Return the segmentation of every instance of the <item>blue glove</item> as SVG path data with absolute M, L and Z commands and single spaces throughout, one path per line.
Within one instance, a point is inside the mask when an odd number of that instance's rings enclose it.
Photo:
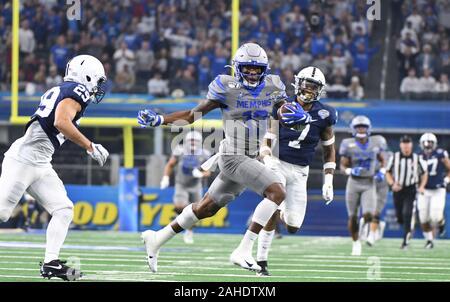
M 375 174 L 374 179 L 378 182 L 383 182 L 385 179 L 385 172 L 380 170 Z
M 353 169 L 352 167 L 351 174 L 353 176 L 360 176 L 362 171 L 365 169 L 362 167 L 354 167 Z
M 151 127 L 155 127 L 160 126 L 163 122 L 164 121 L 163 117 L 152 110 L 150 109 L 146 109 L 144 110 L 140 110 L 138 113 L 138 117 L 137 115 L 138 122 L 143 128 L 151 126 Z
M 303 108 L 297 103 L 291 103 L 286 106 L 291 111 L 286 113 L 282 113 L 282 122 L 286 125 L 290 126 L 295 125 L 305 125 L 311 122 L 311 117 L 309 113 L 305 112 Z

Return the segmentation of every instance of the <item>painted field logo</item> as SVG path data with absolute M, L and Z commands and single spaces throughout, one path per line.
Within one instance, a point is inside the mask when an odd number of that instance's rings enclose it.
M 366 16 L 369 21 L 380 20 L 381 20 L 381 0 L 367 0 L 367 5 L 369 6 L 366 13 Z
M 81 20 L 81 0 L 66 0 L 66 4 L 71 6 L 67 9 L 66 15 L 67 19 L 71 21 L 76 20 Z

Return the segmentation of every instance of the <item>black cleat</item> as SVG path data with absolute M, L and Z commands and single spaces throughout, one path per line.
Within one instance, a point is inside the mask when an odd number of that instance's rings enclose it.
M 425 249 L 433 249 L 434 247 L 433 241 L 429 240 L 426 242 Z
M 446 233 L 446 229 L 445 220 L 443 222 L 442 221 L 438 227 L 438 234 L 439 238 L 445 238 Z
M 257 276 L 270 276 L 270 274 L 268 270 L 268 265 L 267 261 L 257 261 L 257 263 L 261 268 L 261 269 L 258 273 L 257 271 Z
M 40 263 L 40 273 L 43 278 L 51 279 L 52 277 L 56 277 L 66 281 L 73 281 L 77 280 L 83 276 L 82 272 L 78 270 L 65 265 L 66 261 L 62 261 L 58 259 L 57 260 L 53 260 L 47 263 Z
M 405 242 L 402 242 L 400 249 L 403 250 L 408 250 L 408 248 L 409 244 Z

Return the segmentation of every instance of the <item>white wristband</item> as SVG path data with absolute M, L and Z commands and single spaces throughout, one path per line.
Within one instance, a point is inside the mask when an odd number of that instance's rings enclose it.
M 274 133 L 268 132 L 266 132 L 265 136 L 264 134 L 264 139 L 268 139 L 273 140 L 277 138 L 277 137 Z
M 379 172 L 383 173 L 381 174 L 386 174 L 386 169 L 383 167 L 379 169 Z
M 334 169 L 335 171 L 336 167 L 336 163 L 334 162 L 326 162 L 323 166 L 323 170 L 330 169 Z
M 259 153 L 262 154 L 264 152 L 269 152 L 269 155 L 271 155 L 272 151 L 273 150 L 269 147 L 265 145 L 264 147 L 263 145 L 260 149 Z
M 345 170 L 345 174 L 348 175 L 350 175 L 352 170 L 352 168 L 346 168 Z
M 163 125 L 164 123 L 164 116 L 163 115 L 159 115 L 160 119 L 160 125 Z
M 324 146 L 328 146 L 334 144 L 335 140 L 335 136 L 334 136 L 328 140 L 324 141 L 322 141 L 322 145 Z

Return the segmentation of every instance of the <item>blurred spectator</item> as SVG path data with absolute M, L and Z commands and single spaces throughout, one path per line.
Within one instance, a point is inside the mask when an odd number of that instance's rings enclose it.
M 340 76 L 336 76 L 334 79 L 334 83 L 328 87 L 327 86 L 326 92 L 328 97 L 333 98 L 347 98 L 348 96 L 349 90 L 344 84 L 344 79 Z
M 351 83 L 348 89 L 349 92 L 348 95 L 349 98 L 355 100 L 361 100 L 364 96 L 364 90 L 362 86 L 360 85 L 360 81 L 358 77 L 357 76 L 353 76 L 351 79 Z
M 71 54 L 69 49 L 66 45 L 66 39 L 64 35 L 60 35 L 57 39 L 57 43 L 51 48 L 50 63 L 51 64 L 55 64 L 57 68 L 59 74 L 64 75 L 66 66 L 67 63 Z
M 19 29 L 19 44 L 21 56 L 22 57 L 33 52 L 35 48 L 36 44 L 34 33 L 29 27 L 29 21 L 27 20 L 23 20 Z
M 123 65 L 123 70 L 120 71 L 116 73 L 115 80 L 116 90 L 120 92 L 129 92 L 132 88 L 135 83 L 135 75 L 132 71 L 128 65 Z
M 403 79 L 401 83 L 400 90 L 403 99 L 410 99 L 415 98 L 420 91 L 419 90 L 419 79 L 417 78 L 415 69 L 411 68 L 408 72 L 408 76 Z
M 131 70 L 133 70 L 135 60 L 135 56 L 134 52 L 130 49 L 128 47 L 127 43 L 123 42 L 122 41 L 120 48 L 116 50 L 116 51 L 113 56 L 114 59 L 116 63 L 116 73 L 118 73 L 124 70 L 126 65 Z
M 198 83 L 198 87 L 200 95 L 205 95 L 207 92 L 207 88 L 209 84 L 212 80 L 213 76 L 210 69 L 210 62 L 207 56 L 203 56 L 200 61 L 198 69 L 198 75 L 197 79 Z
M 281 68 L 284 69 L 299 70 L 301 63 L 300 57 L 296 54 L 295 55 L 294 51 L 292 47 L 290 48 L 288 48 L 287 52 L 281 59 Z
M 422 77 L 419 78 L 418 84 L 418 88 L 417 88 L 420 93 L 422 98 L 428 99 L 432 98 L 432 94 L 434 91 L 436 85 L 436 81 L 434 77 L 431 74 L 431 70 L 429 69 L 425 69 L 424 68 Z
M 333 69 L 332 74 L 334 75 L 338 73 L 347 74 L 347 68 L 349 64 L 349 58 L 345 56 L 342 49 L 338 47 L 333 49 L 333 54 L 331 58 L 333 66 L 332 71 Z
M 327 55 L 330 49 L 330 46 L 329 39 L 323 35 L 321 31 L 320 31 L 314 34 L 313 35 L 311 43 L 311 53 L 313 57 L 316 57 L 320 55 Z
M 171 83 L 171 90 L 180 89 L 184 92 L 184 95 L 194 95 L 198 94 L 198 90 L 197 87 L 193 73 L 193 70 L 188 68 L 182 71 L 179 71 L 179 73 L 174 79 Z
M 447 74 L 443 73 L 440 76 L 439 81 L 437 82 L 434 90 L 436 95 L 436 98 L 441 99 L 448 99 L 449 97 L 450 88 L 449 81 Z
M 437 61 L 434 54 L 433 55 L 431 45 L 427 44 L 426 43 L 423 47 L 423 52 L 417 56 L 416 63 L 417 61 L 416 66 L 420 74 L 423 74 L 424 69 L 429 69 L 432 71 L 436 71 Z
M 51 65 L 49 72 L 50 72 L 46 79 L 46 89 L 50 89 L 50 88 L 59 84 L 63 81 L 63 80 L 62 76 L 57 73 L 57 68 L 55 65 Z
M 157 72 L 154 75 L 148 82 L 148 93 L 153 96 L 158 97 L 167 96 L 169 93 L 168 81 L 163 79 L 162 78 L 161 74 Z
M 422 29 L 424 25 L 423 17 L 418 13 L 418 9 L 417 6 L 414 6 L 411 14 L 406 18 L 406 22 L 410 22 L 411 24 L 411 28 L 418 34 L 420 34 Z
M 136 67 L 137 75 L 139 78 L 148 79 L 151 75 L 151 71 L 153 67 L 154 63 L 155 60 L 153 51 L 150 49 L 150 45 L 148 41 L 144 41 L 141 46 L 141 47 L 136 53 Z

